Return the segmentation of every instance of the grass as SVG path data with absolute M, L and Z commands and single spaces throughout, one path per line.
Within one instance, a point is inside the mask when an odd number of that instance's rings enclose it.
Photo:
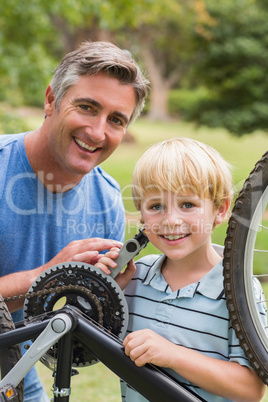
M 192 124 L 175 121 L 164 123 L 154 123 L 141 118 L 129 129 L 136 141 L 132 143 L 122 143 L 110 158 L 102 164 L 103 168 L 115 178 L 121 186 L 123 198 L 128 218 L 128 224 L 125 238 L 132 238 L 137 231 L 138 216 L 132 203 L 130 187 L 132 172 L 137 160 L 150 145 L 156 142 L 177 136 L 187 136 L 204 142 L 216 148 L 234 168 L 233 174 L 238 191 L 256 162 L 268 148 L 268 138 L 267 134 L 260 132 L 238 138 L 232 136 L 222 129 L 197 128 Z M 119 382 L 117 377 L 102 364 L 99 363 L 90 367 L 80 369 L 80 374 L 72 378 L 72 401 L 95 402 L 112 402 L 120 400 Z M 37 368 L 48 394 L 52 397 L 51 389 L 53 381 L 50 371 L 39 362 Z M 223 244 L 228 223 L 224 223 L 221 227 L 217 228 L 213 237 L 214 243 Z M 139 257 L 156 251 L 151 244 L 141 252 Z M 34 123 L 37 127 L 42 122 L 36 119 Z M 262 400 L 268 402 L 268 395 Z
M 117 376 L 109 370 L 106 366 L 101 363 L 97 363 L 89 367 L 78 369 L 79 373 L 77 376 L 73 376 L 71 380 L 71 395 L 70 400 L 76 402 L 80 401 L 83 402 L 117 402 L 121 400 L 119 380 Z M 53 382 L 52 371 L 45 367 L 42 363 L 38 362 L 36 367 L 49 398 L 53 398 L 52 386 Z

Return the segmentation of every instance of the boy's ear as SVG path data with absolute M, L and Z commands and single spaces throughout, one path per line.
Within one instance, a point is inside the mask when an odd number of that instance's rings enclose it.
M 49 85 L 46 90 L 45 97 L 45 101 L 44 110 L 46 115 L 49 116 L 51 115 L 54 109 L 55 101 L 55 97 L 50 85 Z
M 214 224 L 217 225 L 221 224 L 226 216 L 227 213 L 229 209 L 230 205 L 230 199 L 226 199 L 219 209 L 218 210 L 215 219 Z

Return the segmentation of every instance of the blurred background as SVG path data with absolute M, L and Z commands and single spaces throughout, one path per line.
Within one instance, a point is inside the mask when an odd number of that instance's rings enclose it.
M 18 0 L 1 1 L 0 10 L 0 74 L 1 127 L 3 131 L 14 123 L 14 115 L 7 105 L 12 107 L 25 106 L 42 107 L 45 88 L 49 83 L 54 69 L 64 54 L 75 49 L 84 40 L 107 40 L 129 50 L 147 73 L 151 83 L 151 93 L 145 112 L 148 119 L 166 121 L 172 117 L 212 127 L 224 127 L 235 135 L 242 135 L 260 129 L 266 130 L 268 126 L 267 106 L 268 102 L 267 58 L 268 34 L 268 6 L 265 0 L 190 0 L 184 1 L 176 0 L 63 0 L 56 2 L 49 2 L 45 0 L 29 0 L 25 3 Z
M 130 128 L 122 143 L 111 157 L 102 166 L 120 183 L 125 206 L 127 222 L 126 239 L 134 236 L 138 230 L 139 218 L 131 199 L 131 175 L 136 162 L 147 147 L 156 142 L 177 136 L 187 136 L 204 142 L 216 148 L 232 165 L 237 194 L 246 178 L 256 162 L 268 148 L 268 3 L 264 0 L 109 0 L 64 0 L 58 1 L 36 0 L 9 0 L 0 2 L 0 135 L 32 130 L 42 125 L 44 93 L 55 68 L 63 56 L 76 48 L 85 40 L 103 40 L 112 42 L 132 53 L 151 83 L 150 94 L 143 114 Z M 100 363 L 89 368 L 81 369 L 81 374 L 73 379 L 72 401 L 120 401 L 118 379 Z M 53 382 L 50 371 L 38 364 L 38 369 L 49 393 Z M 216 230 L 213 241 L 223 245 L 227 222 Z M 150 244 L 142 254 L 156 252 Z M 260 271 L 265 264 L 260 261 Z

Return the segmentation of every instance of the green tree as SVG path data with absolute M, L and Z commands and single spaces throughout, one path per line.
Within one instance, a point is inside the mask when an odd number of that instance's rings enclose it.
M 196 24 L 198 56 L 198 63 L 196 63 L 195 73 L 199 78 L 199 83 L 207 87 L 207 95 L 195 110 L 192 110 L 191 118 L 202 124 L 213 127 L 220 126 L 225 127 L 231 132 L 237 135 L 241 135 L 259 129 L 268 130 L 268 82 L 267 78 L 268 64 L 268 54 L 267 50 L 268 44 L 268 9 L 266 1 L 250 0 L 226 0 L 222 1 L 214 0 L 197 1 L 199 6 L 198 11 L 199 18 Z
M 144 67 L 148 73 L 151 84 L 151 92 L 148 116 L 153 119 L 164 120 L 169 117 L 168 106 L 168 91 L 178 84 L 190 67 L 194 22 L 194 15 L 193 0 L 183 3 L 173 0 L 160 0 L 156 2 L 149 0 L 125 0 L 103 1 L 65 0 L 48 6 L 52 21 L 62 38 L 65 52 L 72 50 L 84 39 L 101 40 L 109 40 L 117 43 L 122 47 L 128 48 Z
M 14 104 L 26 103 L 32 105 L 42 105 L 44 91 L 59 60 L 64 54 L 75 49 L 81 41 L 88 39 L 93 40 L 107 40 L 116 41 L 113 33 L 123 25 L 132 25 L 134 20 L 132 16 L 136 16 L 143 1 L 139 0 L 117 0 L 113 2 L 102 0 L 62 0 L 58 2 L 50 2 L 46 0 L 29 0 L 25 3 L 18 0 L 11 0 L 0 3 L 0 72 L 1 76 L 0 87 L 0 101 L 4 100 Z
M 27 102 L 32 105 L 41 105 L 45 88 L 55 64 L 53 61 L 53 51 L 55 54 L 55 32 L 50 24 L 49 16 L 43 12 L 38 1 L 30 0 L 25 3 L 15 0 L 10 0 L 7 2 L 1 2 L 0 7 L 0 73 L 1 77 L 0 84 L 0 100 L 9 102 L 15 105 Z
M 171 89 L 180 85 L 185 75 L 191 67 L 192 57 L 194 20 L 195 12 L 193 7 L 194 1 L 180 2 L 177 0 L 161 0 L 157 2 L 149 1 L 143 3 L 143 8 L 138 11 L 134 17 L 134 24 L 123 27 L 119 32 L 117 29 L 117 37 L 123 40 L 126 45 L 141 61 L 147 71 L 151 86 L 150 101 L 147 117 L 153 120 L 165 120 L 169 118 L 168 101 L 168 94 Z
M 176 0 L 161 0 L 157 2 L 150 0 L 62 0 L 58 2 L 48 2 L 44 0 L 29 0 L 24 4 L 16 0 L 12 0 L 0 6 L 0 71 L 2 79 L 0 86 L 0 100 L 6 99 L 15 103 L 25 102 L 29 104 L 40 104 L 43 100 L 43 93 L 58 60 L 66 53 L 77 47 L 80 42 L 87 39 L 96 40 L 109 40 L 129 49 L 148 72 L 151 83 L 151 92 L 150 113 L 151 118 L 164 119 L 168 117 L 167 98 L 169 89 L 178 85 L 185 73 L 189 69 L 191 57 L 190 52 L 191 46 L 189 33 L 193 30 L 193 0 L 183 3 Z

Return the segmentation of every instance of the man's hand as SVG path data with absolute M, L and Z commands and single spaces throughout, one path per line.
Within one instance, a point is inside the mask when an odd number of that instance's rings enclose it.
M 100 259 L 101 255 L 99 252 L 115 247 L 119 248 L 122 247 L 122 243 L 114 240 L 109 240 L 98 238 L 93 238 L 91 239 L 85 239 L 71 242 L 64 248 L 53 258 L 45 264 L 34 269 L 26 271 L 20 271 L 1 277 L 0 284 L 0 292 L 4 299 L 8 297 L 16 296 L 27 293 L 32 284 L 41 273 L 54 265 L 70 261 L 78 261 L 88 263 L 93 265 Z M 19 298 L 18 300 L 9 302 L 8 306 L 11 312 L 17 310 L 23 306 L 24 300 Z
M 65 262 L 70 261 L 78 261 L 83 262 L 94 265 L 101 257 L 101 253 L 100 255 L 99 252 L 109 249 L 113 247 L 121 247 L 123 243 L 113 240 L 98 238 L 93 238 L 91 239 L 86 239 L 74 241 L 70 243 L 64 248 L 52 259 L 40 268 L 42 268 L 41 272 L 54 265 Z

